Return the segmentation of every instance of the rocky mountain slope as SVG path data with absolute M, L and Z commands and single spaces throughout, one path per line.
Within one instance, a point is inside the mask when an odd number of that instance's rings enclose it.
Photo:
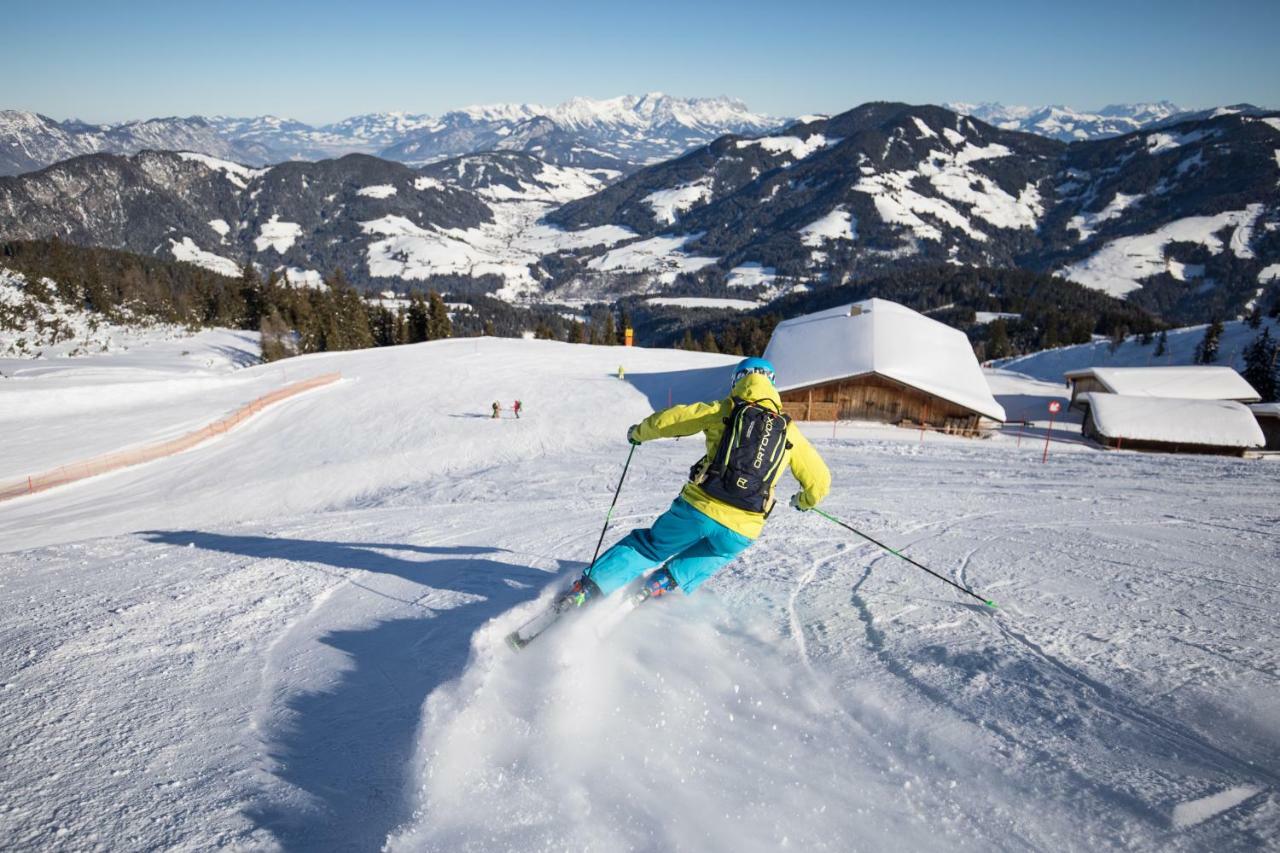
M 148 151 L 132 157 L 98 154 L 77 157 L 35 173 L 0 179 L 0 235 L 7 239 L 60 238 L 75 244 L 109 247 L 189 262 L 232 276 L 249 260 L 267 270 L 284 269 L 294 281 L 317 283 L 323 274 L 339 269 L 358 284 L 403 288 L 414 282 L 431 282 L 458 292 L 507 288 L 508 297 L 537 287 L 544 274 L 533 269 L 545 254 L 633 237 L 630 231 L 610 226 L 569 235 L 537 221 L 556 204 L 599 190 L 603 184 L 587 171 L 555 166 L 519 152 L 495 152 L 458 158 L 419 169 L 365 155 L 255 169 L 198 154 Z
M 77 243 L 118 247 L 230 270 L 249 260 L 306 277 L 341 267 L 353 281 L 381 288 L 419 281 L 458 291 L 495 291 L 507 298 L 611 301 L 625 294 L 670 290 L 687 295 L 767 298 L 798 287 L 821 288 L 937 263 L 1054 272 L 1167 317 L 1194 321 L 1243 313 L 1280 275 L 1280 115 L 1217 115 L 1109 139 L 1070 144 L 1007 130 L 938 107 L 872 103 L 829 118 L 812 118 L 765 137 L 725 136 L 683 155 L 605 184 L 598 169 L 566 168 L 516 150 L 470 155 L 417 168 L 364 155 L 256 169 L 194 154 L 91 155 L 24 176 L 0 179 L 0 238 L 62 237 Z
M 1145 306 L 1180 318 L 1239 311 L 1276 277 L 1280 255 L 1280 117 L 1227 114 L 1104 140 L 1071 144 L 998 128 L 941 108 L 870 103 L 833 118 L 795 124 L 779 135 L 753 139 L 724 138 L 672 161 L 650 167 L 557 210 L 548 221 L 570 229 L 619 224 L 648 239 L 647 254 L 630 245 L 582 260 L 582 273 L 656 270 L 655 254 L 683 272 L 733 285 L 785 279 L 811 286 L 830 285 L 916 264 L 951 263 L 1055 272 L 1111 295 L 1129 295 Z
M 223 135 L 215 124 L 200 117 L 151 119 L 112 125 L 94 125 L 76 121 L 59 122 L 46 116 L 22 111 L 0 110 L 0 175 L 13 175 L 31 171 L 80 155 L 101 152 L 133 154 L 146 150 L 188 150 L 243 162 L 261 162 L 270 156 L 267 148 L 249 139 L 238 139 Z

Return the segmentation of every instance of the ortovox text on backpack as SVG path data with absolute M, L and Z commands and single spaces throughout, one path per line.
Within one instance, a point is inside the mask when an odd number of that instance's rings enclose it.
M 752 512 L 767 513 L 772 507 L 772 485 L 777 477 L 789 445 L 786 439 L 789 417 L 766 408 L 758 402 L 733 398 L 733 410 L 725 420 L 725 431 L 713 457 L 698 464 L 692 472 L 692 480 L 709 495 L 732 506 Z

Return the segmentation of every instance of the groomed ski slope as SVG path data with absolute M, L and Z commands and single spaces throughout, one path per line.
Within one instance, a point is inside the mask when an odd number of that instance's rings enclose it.
M 600 645 L 588 616 L 514 656 L 500 639 L 588 561 L 626 453 L 623 430 L 657 405 L 723 392 L 728 357 L 481 339 L 290 359 L 289 378 L 341 369 L 343 382 L 269 409 L 242 429 L 180 456 L 11 502 L 0 509 L 0 834 L 9 848 L 372 850 L 1254 850 L 1280 844 L 1280 710 L 1277 705 L 1277 473 L 1274 463 L 1092 451 L 1064 431 L 1046 466 L 1032 431 L 977 442 L 880 427 L 807 427 L 835 474 L 828 510 L 1002 604 L 994 613 L 816 516 L 780 508 L 758 544 L 695 595 L 646 604 Z M 664 510 L 701 446 L 684 439 L 639 448 L 605 544 Z M 995 390 L 1009 410 L 1040 408 L 1048 386 L 1001 372 Z M 175 396 L 183 417 L 218 416 L 219 397 Z M 126 392 L 94 415 L 106 430 L 131 410 Z M 525 404 L 521 421 L 487 419 L 490 402 Z M 267 381 L 276 364 L 237 372 L 246 387 Z

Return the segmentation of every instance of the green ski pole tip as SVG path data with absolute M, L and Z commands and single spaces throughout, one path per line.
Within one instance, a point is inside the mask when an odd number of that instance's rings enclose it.
M 992 600 L 987 600 L 983 603 L 988 606 L 994 609 L 998 609 L 998 605 Z

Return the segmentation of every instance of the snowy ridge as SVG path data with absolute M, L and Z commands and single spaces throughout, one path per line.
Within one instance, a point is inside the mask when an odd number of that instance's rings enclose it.
M 1025 106 L 1007 106 L 997 103 L 950 103 L 943 105 L 957 112 L 975 117 L 1006 130 L 1018 130 L 1047 136 L 1069 142 L 1118 136 L 1169 120 L 1187 111 L 1167 101 L 1157 103 L 1112 105 L 1095 112 L 1080 111 L 1064 106 L 1033 107 Z
M 494 148 L 500 138 L 520 134 L 522 126 L 541 118 L 573 136 L 571 146 L 594 147 L 617 162 L 637 164 L 672 155 L 727 133 L 762 132 L 781 125 L 783 120 L 751 112 L 742 102 L 731 98 L 677 98 L 660 93 L 604 99 L 574 98 L 551 108 L 535 104 L 499 104 L 470 106 L 435 116 L 396 111 L 358 115 L 318 127 L 276 116 L 163 118 L 92 126 L 73 121 L 62 122 L 30 112 L 0 110 L 0 175 L 25 173 L 79 155 L 101 152 L 133 154 L 143 150 L 187 150 L 254 165 L 338 157 L 352 153 L 377 154 L 418 164 Z M 554 151 L 553 156 L 571 157 L 567 148 Z

